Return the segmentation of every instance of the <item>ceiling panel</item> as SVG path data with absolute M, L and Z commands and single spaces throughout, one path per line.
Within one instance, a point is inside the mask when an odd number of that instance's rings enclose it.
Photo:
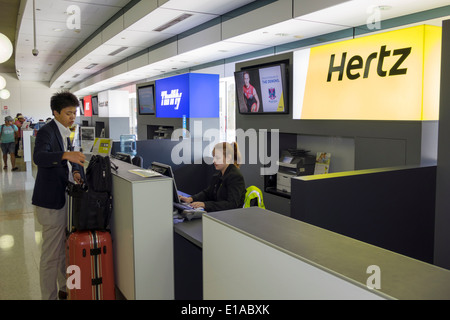
M 36 46 L 40 54 L 36 57 L 32 55 L 32 51 L 34 43 L 33 0 L 28 0 L 23 13 L 23 18 L 20 24 L 15 53 L 16 65 L 16 72 L 18 69 L 20 75 L 19 79 L 32 81 L 36 79 L 35 68 L 32 68 L 33 65 L 46 65 L 51 64 L 45 74 L 39 77 L 40 81 L 49 81 L 57 69 L 68 56 L 102 25 L 130 1 L 128 0 L 79 0 L 75 1 L 57 0 L 36 0 Z M 66 12 L 70 5 L 77 5 L 80 9 L 80 30 L 72 30 L 67 27 L 67 21 L 69 17 Z
M 177 18 L 183 14 L 192 14 L 192 16 L 181 22 L 161 32 L 168 34 L 175 35 L 188 30 L 199 25 L 211 20 L 218 16 L 218 15 L 188 12 L 188 11 L 159 8 L 142 19 L 130 26 L 127 30 L 134 31 L 140 31 L 149 32 L 154 30 L 172 20 Z
M 217 15 L 221 15 L 255 1 L 256 0 L 240 0 L 218 1 L 190 0 L 191 1 L 180 0 L 172 0 L 162 5 L 163 8 L 181 10 L 196 12 L 201 13 L 207 13 Z
M 50 81 L 65 59 L 101 26 L 131 0 L 36 0 L 38 11 L 37 46 L 40 53 L 38 57 L 32 57 L 33 39 L 32 0 L 28 0 L 23 19 L 18 36 L 15 56 L 17 68 L 21 69 L 21 80 L 29 80 Z M 380 4 L 380 0 L 353 0 L 322 10 L 262 28 L 179 55 L 171 57 L 136 70 L 111 78 L 111 85 L 128 81 L 136 81 L 214 61 L 333 32 L 352 27 L 366 24 Z M 63 65 L 66 70 L 53 84 L 58 88 L 66 82 L 71 81 L 65 88 L 70 88 L 76 83 L 127 57 L 238 8 L 255 1 L 249 0 L 217 0 L 213 1 L 201 0 L 170 0 L 128 28 L 114 35 L 104 43 L 97 41 L 98 47 L 85 47 L 72 59 L 74 64 Z M 379 10 L 380 19 L 387 19 L 443 6 L 450 5 L 450 0 L 390 0 L 385 2 L 390 6 L 390 10 Z M 77 32 L 68 29 L 66 23 L 69 17 L 66 12 L 69 5 L 77 5 L 81 10 L 81 29 Z M 189 18 L 161 32 L 156 32 L 152 30 L 186 13 L 193 14 Z M 101 87 L 91 86 L 87 90 L 97 90 L 108 85 L 108 81 L 101 81 Z M 113 57 L 109 56 L 111 52 L 122 47 L 129 47 Z M 97 66 L 89 70 L 84 68 L 91 63 L 97 63 Z
M 352 0 L 338 5 L 296 18 L 304 20 L 313 21 L 352 27 L 364 25 L 376 17 L 380 17 L 381 21 L 397 17 L 411 14 L 423 11 L 450 5 L 450 0 L 430 0 L 424 1 L 420 0 L 392 0 L 381 2 L 378 0 Z
M 36 0 L 36 19 L 39 21 L 54 21 L 66 23 L 69 16 L 67 14 L 67 9 L 71 6 L 77 6 L 80 10 L 81 25 L 86 23 L 93 24 L 100 26 L 121 9 L 126 1 L 118 1 L 114 0 L 108 1 L 77 1 L 55 0 Z M 33 19 L 32 1 L 30 0 L 28 3 L 23 15 L 24 19 Z M 104 5 L 98 3 L 108 3 L 108 4 Z
M 308 38 L 345 29 L 348 27 L 337 25 L 327 24 L 310 21 L 292 19 L 287 21 L 276 24 L 266 28 L 264 28 L 235 37 L 226 40 L 228 41 L 239 43 L 257 44 L 271 46 L 276 46 Z
M 167 39 L 174 35 L 157 32 L 151 32 L 135 31 L 127 30 L 120 33 L 109 40 L 104 44 L 110 45 L 134 47 L 143 47 L 147 48 L 158 43 Z

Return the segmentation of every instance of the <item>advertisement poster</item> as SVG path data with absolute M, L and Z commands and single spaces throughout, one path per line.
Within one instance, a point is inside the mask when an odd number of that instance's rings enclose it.
M 327 174 L 329 171 L 331 153 L 322 152 L 318 152 L 316 155 L 316 161 L 315 165 L 314 174 Z
M 95 140 L 95 128 L 93 127 L 80 127 L 81 145 L 81 147 L 83 151 L 83 153 L 88 154 L 90 154 Z
M 283 92 L 282 79 L 281 70 L 279 66 L 273 66 L 275 67 L 264 68 L 259 71 L 260 75 L 261 92 L 262 96 L 263 106 L 265 112 L 277 112 L 284 111 Z
M 92 97 L 90 94 L 89 96 L 85 96 L 83 99 L 84 103 L 84 116 L 89 117 L 93 116 L 92 115 Z

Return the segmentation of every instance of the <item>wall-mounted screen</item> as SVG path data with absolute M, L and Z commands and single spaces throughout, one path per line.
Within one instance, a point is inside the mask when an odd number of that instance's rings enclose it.
M 92 104 L 92 114 L 94 115 L 98 115 L 98 98 L 97 96 L 93 96 L 91 100 Z
M 140 115 L 151 115 L 155 114 L 155 103 L 154 90 L 154 86 L 155 85 L 151 84 L 150 85 L 138 86 L 137 89 L 137 101 Z
M 235 72 L 235 78 L 238 110 L 242 114 L 267 114 L 288 113 L 288 105 L 289 101 L 288 94 L 288 80 L 286 64 L 276 64 L 278 65 L 265 66 L 246 69 Z

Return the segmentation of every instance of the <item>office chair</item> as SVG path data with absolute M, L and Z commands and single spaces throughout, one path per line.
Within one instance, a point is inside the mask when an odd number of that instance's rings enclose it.
M 132 164 L 136 166 L 138 166 L 142 168 L 143 168 L 143 158 L 140 156 L 136 155 L 132 160 Z

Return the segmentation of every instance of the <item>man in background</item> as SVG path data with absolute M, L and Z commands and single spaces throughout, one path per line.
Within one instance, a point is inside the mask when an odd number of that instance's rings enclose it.
M 22 158 L 18 154 L 19 147 L 22 139 L 22 125 L 25 120 L 24 116 L 20 113 L 18 113 L 16 117 L 15 125 L 17 126 L 18 130 L 18 138 L 16 142 L 15 149 L 15 157 L 18 158 Z
M 19 170 L 18 169 L 15 164 L 15 145 L 18 138 L 18 130 L 17 126 L 13 124 L 13 119 L 10 115 L 5 118 L 5 124 L 0 127 L 0 138 L 1 148 L 3 155 L 4 166 L 3 169 L 6 170 L 7 168 L 7 156 L 9 153 L 10 157 L 12 170 L 13 171 Z

